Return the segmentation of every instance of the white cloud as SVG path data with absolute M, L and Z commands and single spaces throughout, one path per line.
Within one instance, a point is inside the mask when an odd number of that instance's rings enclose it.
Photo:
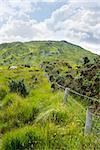
M 48 30 L 46 25 L 45 24 L 41 22 L 42 23 L 37 23 L 36 20 L 30 20 L 27 22 L 28 21 L 14 20 L 10 22 L 9 20 L 5 25 L 4 24 L 0 31 L 0 40 L 1 42 L 5 42 L 18 41 L 16 40 L 21 41 L 19 40 L 24 41 L 35 40 L 46 39 L 48 36 L 49 35 L 51 34 L 51 31 Z
M 3 22 L 8 21 L 9 19 L 11 20 L 12 18 L 12 20 L 16 18 L 16 19 L 18 18 L 23 20 L 23 18 L 30 18 L 29 14 L 35 12 L 36 10 L 40 10 L 38 9 L 40 8 L 36 7 L 35 2 L 34 0 L 0 0 L 0 23 Z
M 87 4 L 87 3 L 92 6 L 93 3 L 97 4 L 96 5 L 100 4 L 100 1 L 96 0 L 69 0 L 70 3 L 76 3 Z
M 86 1 L 88 2 L 88 8 L 86 4 L 86 2 L 84 6 L 81 2 L 79 8 L 79 2 L 77 6 L 77 2 L 81 0 L 79 0 L 74 3 L 72 1 L 67 5 L 66 5 L 55 11 L 52 15 L 50 19 L 46 20 L 46 23 L 50 31 L 51 30 L 52 30 L 57 38 L 57 39 L 61 39 L 62 38 L 69 41 L 82 46 L 89 49 L 93 52 L 100 54 L 100 49 L 99 51 L 100 45 L 100 13 L 99 4 L 98 7 L 96 7 L 94 6 L 97 6 L 96 1 L 93 1 L 96 3 L 90 3 L 90 1 Z

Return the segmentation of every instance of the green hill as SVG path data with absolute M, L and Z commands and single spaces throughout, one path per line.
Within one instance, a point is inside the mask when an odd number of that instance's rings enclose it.
M 74 95 L 70 92 L 66 104 L 63 103 L 64 94 L 64 90 L 56 86 L 57 83 L 66 87 L 67 86 L 73 89 L 84 93 L 88 96 L 98 98 L 98 91 L 99 67 L 99 59 L 93 60 L 96 56 L 96 55 L 83 49 L 82 48 L 63 41 L 58 42 L 58 41 L 36 41 L 32 42 L 26 42 L 24 43 L 18 42 L 2 44 L 0 46 L 0 150 L 95 150 L 93 149 L 99 150 L 99 140 L 100 136 L 99 134 L 100 120 L 94 114 L 93 117 L 92 132 L 88 135 L 84 135 L 84 129 L 85 125 L 87 104 L 89 103 L 89 101 L 79 96 Z M 84 63 L 83 62 L 82 57 L 86 57 Z M 14 67 L 15 64 L 15 68 L 8 67 L 8 65 Z M 91 60 L 88 62 L 87 56 Z M 90 92 L 87 91 L 90 87 Z M 91 72 L 91 67 L 93 68 Z
M 19 42 L 8 43 L 0 44 L 0 63 L 1 65 L 18 64 L 31 64 L 34 62 L 38 62 L 45 59 L 46 60 L 53 60 L 57 59 L 64 60 L 64 59 L 68 61 L 69 62 L 73 63 L 77 63 L 81 62 L 82 57 L 88 56 L 90 58 L 94 58 L 96 55 L 76 45 L 74 45 L 65 41 L 34 41 L 32 42 L 27 42 L 23 43 Z

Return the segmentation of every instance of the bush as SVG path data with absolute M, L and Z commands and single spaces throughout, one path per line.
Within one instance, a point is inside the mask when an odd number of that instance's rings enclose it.
M 10 92 L 15 92 L 19 94 L 24 97 L 25 97 L 29 94 L 24 83 L 24 80 L 16 81 L 13 80 L 10 82 L 9 83 Z
M 84 64 L 84 65 L 90 62 L 91 61 L 87 58 L 89 57 L 85 57 L 83 58 Z

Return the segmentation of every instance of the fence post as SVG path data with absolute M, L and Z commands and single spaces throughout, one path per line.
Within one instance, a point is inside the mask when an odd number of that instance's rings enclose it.
M 65 88 L 64 97 L 63 101 L 64 103 L 65 104 L 66 104 L 69 92 L 69 89 L 67 88 Z
M 91 132 L 92 126 L 92 113 L 90 108 L 88 108 L 86 112 L 86 117 L 85 130 L 85 134 L 89 134 Z

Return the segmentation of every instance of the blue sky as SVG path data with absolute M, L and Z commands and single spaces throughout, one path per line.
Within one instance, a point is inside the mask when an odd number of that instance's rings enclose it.
M 79 45 L 95 53 L 100 54 L 100 1 L 98 0 L 0 0 L 0 43 L 6 42 L 19 41 L 43 40 L 65 40 L 72 43 Z
M 38 8 L 37 9 L 36 11 L 31 13 L 30 15 L 32 18 L 37 20 L 38 21 L 43 21 L 45 19 L 50 18 L 51 15 L 53 11 L 57 10 L 58 9 L 65 4 L 67 3 L 63 1 L 64 2 L 57 2 L 53 3 L 55 2 L 50 3 L 46 2 L 40 2 L 39 4 L 39 2 L 36 4 L 34 5 Z

